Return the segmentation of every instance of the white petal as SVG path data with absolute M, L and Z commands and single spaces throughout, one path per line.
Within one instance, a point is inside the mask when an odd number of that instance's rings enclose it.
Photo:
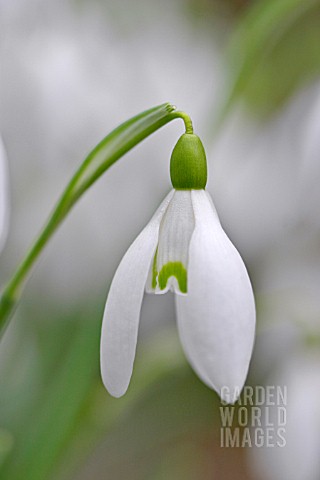
M 187 276 L 189 248 L 191 237 L 194 230 L 195 223 L 190 190 L 177 190 L 175 193 L 163 217 L 160 225 L 158 246 L 150 270 L 146 289 L 148 293 L 158 293 L 163 294 L 170 290 L 180 294 L 185 294 L 187 289 Z
M 0 252 L 4 245 L 6 239 L 8 228 L 8 212 L 9 208 L 8 201 L 8 180 L 7 163 L 5 150 L 0 136 Z
M 101 372 L 104 385 L 113 396 L 119 397 L 125 393 L 128 387 L 132 372 L 135 354 L 141 306 L 151 260 L 157 246 L 160 221 L 173 195 L 172 190 L 162 203 L 151 220 L 130 247 L 124 256 L 116 272 L 111 285 L 104 312 L 101 337 Z
M 204 190 L 191 192 L 195 218 L 195 229 L 190 243 L 188 277 L 188 296 L 176 297 L 178 324 L 179 331 L 186 354 L 195 370 L 204 382 L 216 390 L 225 401 L 232 403 L 236 400 L 242 388 L 246 378 L 253 347 L 255 328 L 255 308 L 252 287 L 244 264 L 239 254 L 222 229 L 216 212 L 209 196 Z

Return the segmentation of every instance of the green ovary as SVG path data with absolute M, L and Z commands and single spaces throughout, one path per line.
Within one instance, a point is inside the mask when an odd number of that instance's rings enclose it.
M 163 290 L 166 288 L 168 280 L 172 276 L 176 278 L 178 282 L 179 288 L 181 293 L 187 293 L 187 272 L 184 266 L 181 262 L 169 262 L 162 266 L 161 269 L 157 276 L 156 266 L 154 261 L 153 270 L 152 287 L 155 288 L 158 283 L 160 289 Z

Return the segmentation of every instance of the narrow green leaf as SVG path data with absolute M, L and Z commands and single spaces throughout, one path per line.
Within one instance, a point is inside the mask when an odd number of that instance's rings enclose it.
M 312 15 L 319 6 L 319 0 L 262 0 L 254 4 L 246 13 L 232 36 L 227 55 L 227 59 L 230 69 L 230 80 L 223 103 L 219 119 L 220 123 L 229 111 L 230 107 L 244 94 L 257 70 L 270 56 L 292 28 L 308 14 Z M 277 64 L 278 59 L 274 58 L 272 74 L 273 78 L 272 90 L 276 91 L 280 80 L 275 68 L 281 65 Z M 282 66 L 295 61 L 290 56 L 282 58 Z M 263 78 L 260 74 L 258 81 L 263 86 Z M 266 97 L 264 103 L 270 103 L 270 98 Z M 264 94 L 268 96 L 268 91 L 263 89 Z M 306 25 L 302 25 L 301 34 Z M 308 51 L 304 52 L 308 56 Z M 276 99 L 280 95 L 275 95 Z
M 191 120 L 184 112 L 176 112 L 173 105 L 166 103 L 143 112 L 125 122 L 114 130 L 99 143 L 86 158 L 69 183 L 48 220 L 42 231 L 7 285 L 0 299 L 0 337 L 20 297 L 23 286 L 34 264 L 53 234 L 82 194 L 107 170 L 121 157 L 140 142 L 170 121 L 176 118 L 183 118 L 188 132 L 192 127 Z
M 20 434 L 18 443 L 0 471 L 1 480 L 15 480 L 26 479 L 39 480 L 48 479 L 56 465 L 58 459 L 69 442 L 82 410 L 89 397 L 96 378 L 94 374 L 98 362 L 99 340 L 99 326 L 97 322 L 89 322 L 85 319 L 75 330 L 73 339 L 65 356 L 62 366 L 52 378 L 47 389 L 43 391 L 41 404 L 28 423 L 28 428 Z
M 71 181 L 70 186 L 70 195 L 72 203 L 99 178 L 102 174 L 107 169 L 121 157 L 141 141 L 167 123 L 172 119 L 171 113 L 175 111 L 175 107 L 167 103 L 143 112 L 120 125 L 107 136 L 93 149 Z

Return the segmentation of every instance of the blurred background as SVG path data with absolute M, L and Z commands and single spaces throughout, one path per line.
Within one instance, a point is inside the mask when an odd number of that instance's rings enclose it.
M 209 162 L 209 189 L 225 229 L 247 264 L 256 295 L 258 317 L 256 345 L 248 379 L 250 385 L 288 385 L 286 444 L 284 448 L 220 448 L 220 399 L 194 375 L 183 354 L 176 331 L 173 296 L 144 296 L 137 357 L 131 385 L 125 397 L 113 400 L 103 388 L 99 372 L 99 336 L 104 303 L 113 274 L 123 254 L 169 190 L 169 155 L 184 126 L 178 121 L 169 124 L 126 155 L 81 200 L 51 242 L 26 289 L 0 349 L 0 480 L 181 479 L 316 480 L 320 478 L 320 209 L 320 0 L 122 0 L 115 2 L 108 0 L 0 0 L 0 130 L 7 150 L 10 175 L 11 216 L 9 237 L 0 257 L 0 281 L 3 286 L 26 251 L 73 172 L 96 143 L 122 121 L 147 108 L 168 101 L 190 114 L 206 148 Z

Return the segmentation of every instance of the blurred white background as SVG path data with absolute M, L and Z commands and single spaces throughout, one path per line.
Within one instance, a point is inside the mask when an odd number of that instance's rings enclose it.
M 258 336 L 249 381 L 262 383 L 279 370 L 286 371 L 288 358 L 294 358 L 298 368 L 281 381 L 292 383 L 299 391 L 301 406 L 295 413 L 302 425 L 306 402 L 316 381 L 298 386 L 306 360 L 301 351 L 319 348 L 320 278 L 319 204 L 320 148 L 320 80 L 314 73 L 265 119 L 248 112 L 245 99 L 237 102 L 217 135 L 213 128 L 229 78 L 225 55 L 226 43 L 237 23 L 240 8 L 250 7 L 250 2 L 227 2 L 231 11 L 217 2 L 162 1 L 80 1 L 0 0 L 0 129 L 9 159 L 11 207 L 9 238 L 0 259 L 0 279 L 3 284 L 23 256 L 72 174 L 95 144 L 122 121 L 149 107 L 169 101 L 190 114 L 207 151 L 209 166 L 209 190 L 212 194 L 224 228 L 245 259 L 256 291 L 258 318 Z M 178 119 L 155 134 L 121 159 L 82 199 L 60 229 L 44 255 L 27 288 L 12 328 L 2 342 L 3 376 L 8 382 L 7 359 L 17 355 L 17 366 L 14 371 L 25 390 L 35 388 L 29 371 L 39 369 L 39 348 L 26 371 L 21 368 L 25 362 L 21 345 L 21 337 L 30 324 L 29 346 L 36 342 L 38 322 L 33 333 L 31 317 L 35 311 L 43 324 L 67 323 L 65 312 L 75 312 L 83 305 L 96 303 L 95 315 L 102 310 L 112 276 L 124 252 L 149 219 L 170 188 L 169 161 L 172 148 L 184 127 Z M 157 334 L 165 327 L 174 329 L 174 306 L 172 296 L 162 298 L 146 297 L 143 309 L 141 333 Z M 250 452 L 246 474 L 265 479 L 290 478 L 284 462 L 272 456 L 272 471 L 264 472 L 261 450 L 257 461 L 256 452 Z M 301 455 L 302 462 L 307 445 L 298 431 L 292 454 L 289 443 L 284 455 Z M 222 459 L 216 476 L 204 475 L 196 478 L 231 478 Z M 315 460 L 313 470 L 299 480 L 319 479 L 319 466 Z M 142 478 L 188 478 L 171 473 L 171 477 L 150 475 Z M 230 457 L 235 472 L 241 473 L 237 458 Z M 315 434 L 313 459 L 320 452 Z M 88 475 L 64 478 L 92 478 L 89 466 Z M 16 392 L 10 383 L 4 388 Z M 221 451 L 215 450 L 212 455 L 222 455 Z

